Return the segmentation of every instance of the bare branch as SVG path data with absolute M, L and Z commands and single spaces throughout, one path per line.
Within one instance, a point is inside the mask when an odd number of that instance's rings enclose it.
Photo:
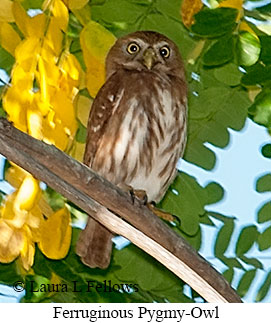
M 6 119 L 0 119 L 0 153 L 10 160 L 14 162 L 63 195 L 113 232 L 124 236 L 158 260 L 194 289 L 205 299 L 210 302 L 241 302 L 240 298 L 224 278 L 181 237 L 165 224 L 146 207 L 140 205 L 137 199 L 133 205 L 128 195 L 81 163 L 73 159 L 53 146 L 44 143 L 35 139 L 13 127 Z

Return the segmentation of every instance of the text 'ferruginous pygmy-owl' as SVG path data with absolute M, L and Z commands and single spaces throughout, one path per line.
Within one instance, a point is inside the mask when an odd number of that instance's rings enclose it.
M 135 190 L 145 190 L 149 202 L 159 202 L 176 175 L 176 165 L 179 158 L 183 154 L 187 135 L 186 131 L 187 109 L 187 89 L 183 62 L 176 44 L 163 35 L 155 32 L 147 31 L 139 31 L 118 39 L 109 52 L 106 61 L 106 81 L 94 100 L 89 117 L 84 163 L 106 179 L 119 186 L 127 185 Z M 86 228 L 82 231 L 77 244 L 77 253 L 85 264 L 91 267 L 106 268 L 110 262 L 112 246 L 112 233 L 93 219 L 89 218 Z

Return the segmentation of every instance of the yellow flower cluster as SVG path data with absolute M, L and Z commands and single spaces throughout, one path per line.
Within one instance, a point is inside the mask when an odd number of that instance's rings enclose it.
M 39 186 L 39 182 L 28 173 L 16 165 L 12 165 L 6 173 L 6 179 L 16 190 L 8 196 L 4 204 L 0 209 L 0 262 L 5 263 L 9 263 L 19 256 L 23 267 L 28 271 L 33 264 L 35 251 L 35 243 L 38 243 L 40 250 L 48 257 L 52 259 L 59 259 L 65 257 L 69 249 L 71 237 L 70 215 L 66 207 L 54 212 L 43 197 L 42 192 Z
M 10 85 L 5 92 L 3 98 L 3 106 L 8 115 L 8 119 L 19 129 L 38 139 L 54 145 L 62 150 L 66 150 L 74 138 L 77 128 L 77 123 L 73 103 L 75 97 L 79 90 L 80 82 L 83 78 L 83 73 L 77 59 L 68 51 L 69 43 L 65 36 L 67 29 L 69 16 L 67 6 L 60 0 L 48 0 L 44 2 L 44 7 L 42 12 L 33 17 L 28 15 L 19 2 L 4 0 L 6 15 L 2 13 L 0 19 L 7 19 L 0 26 L 0 45 L 16 59 L 12 71 Z M 36 241 L 43 253 L 50 258 L 55 259 L 63 258 L 67 253 L 69 248 L 71 237 L 70 215 L 68 209 L 64 208 L 54 213 L 43 197 L 39 182 L 31 175 L 13 164 L 6 174 L 6 180 L 15 188 L 15 192 L 8 196 L 0 210 L 0 262 L 9 263 L 20 255 L 23 267 L 27 270 L 33 265 Z M 20 34 L 16 31 L 11 23 L 15 23 L 20 31 Z
M 78 91 L 79 83 L 82 76 L 80 65 L 74 56 L 68 52 L 68 49 L 63 49 L 64 35 L 68 22 L 68 10 L 61 0 L 54 0 L 50 2 L 50 16 L 42 13 L 30 18 L 18 2 L 14 2 L 12 6 L 15 21 L 24 36 L 23 41 L 10 24 L 4 22 L 1 33 L 6 36 L 1 38 L 1 45 L 15 57 L 16 62 L 12 70 L 12 81 L 3 98 L 3 106 L 9 118 L 17 128 L 28 133 L 34 137 L 55 145 L 62 150 L 66 149 L 70 139 L 73 139 L 77 126 L 73 104 L 73 100 Z

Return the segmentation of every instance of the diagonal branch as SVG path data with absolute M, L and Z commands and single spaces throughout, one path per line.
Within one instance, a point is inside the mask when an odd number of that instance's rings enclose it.
M 158 260 L 194 289 L 206 300 L 212 302 L 241 302 L 240 298 L 224 278 L 181 237 L 165 224 L 146 207 L 140 205 L 137 199 L 133 205 L 128 195 L 84 165 L 70 157 L 52 145 L 48 145 L 35 139 L 13 127 L 7 120 L 0 118 L 0 153 L 23 168 L 70 200 L 110 230 L 125 237 Z

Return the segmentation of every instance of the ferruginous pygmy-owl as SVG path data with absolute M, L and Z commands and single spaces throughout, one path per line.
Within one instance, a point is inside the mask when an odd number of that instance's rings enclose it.
M 176 44 L 163 35 L 155 32 L 147 31 L 139 31 L 118 39 L 109 52 L 106 61 L 106 81 L 94 100 L 89 117 L 84 163 L 111 182 L 121 187 L 128 186 L 136 190 L 142 190 L 146 192 L 148 202 L 159 202 L 176 175 L 176 165 L 179 158 L 183 154 L 186 142 L 187 98 L 187 89 L 183 62 Z M 111 256 L 113 234 L 90 217 L 86 227 L 82 232 L 77 243 L 77 253 L 85 264 L 93 268 L 96 267 L 105 268 L 109 265 Z

